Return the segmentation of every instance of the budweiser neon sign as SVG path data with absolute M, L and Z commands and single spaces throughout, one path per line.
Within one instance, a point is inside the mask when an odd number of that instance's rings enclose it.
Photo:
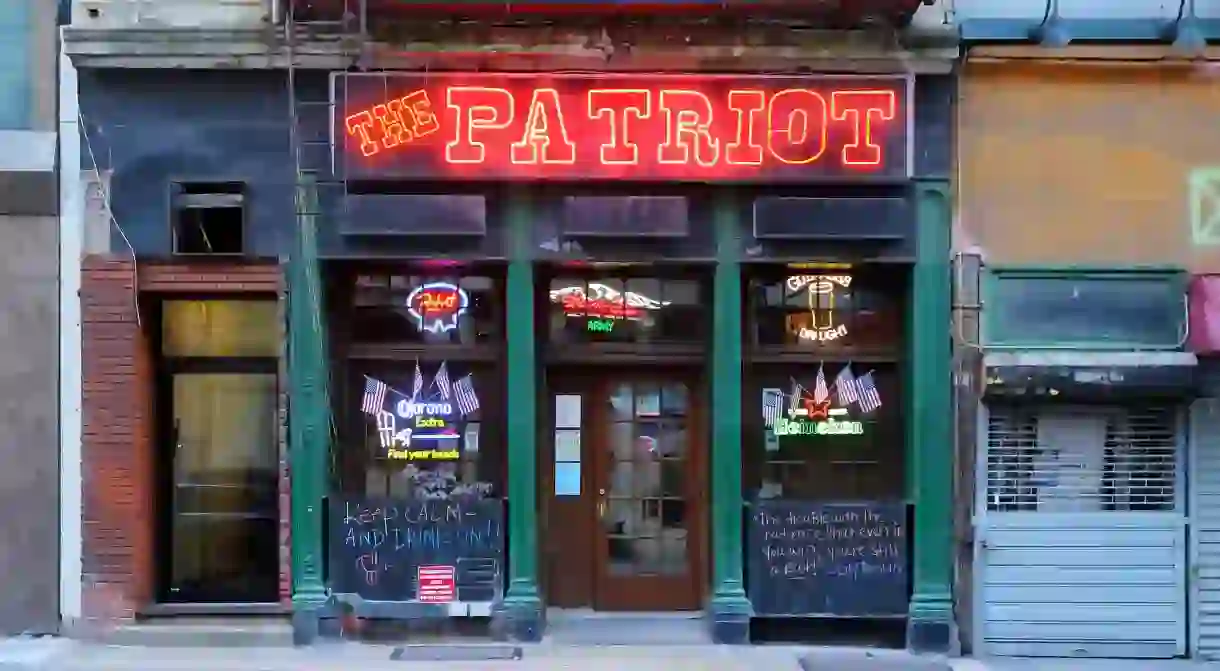
M 498 75 L 455 75 L 441 78 L 406 75 L 351 75 L 344 78 L 346 107 L 337 122 L 348 172 L 421 176 L 436 172 L 468 178 L 514 178 L 579 177 L 629 179 L 775 179 L 806 180 L 839 175 L 906 174 L 907 80 L 891 78 L 859 79 L 694 77 L 557 75 L 529 77 Z
M 621 292 L 603 284 L 597 283 L 589 283 L 586 288 L 582 286 L 574 286 L 553 290 L 549 293 L 551 302 L 560 304 L 565 314 L 570 317 L 584 317 L 601 319 L 638 321 L 644 318 L 648 312 L 663 308 L 670 303 L 653 299 L 632 291 Z

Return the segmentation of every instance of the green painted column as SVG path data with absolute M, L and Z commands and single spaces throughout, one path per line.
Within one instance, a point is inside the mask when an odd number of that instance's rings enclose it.
M 537 503 L 537 364 L 534 313 L 534 287 L 532 230 L 533 208 L 528 189 L 514 189 L 508 198 L 509 258 L 506 285 L 508 501 L 509 583 L 503 609 L 510 635 L 518 640 L 537 641 L 542 638 L 542 605 L 538 586 Z
M 323 577 L 323 508 L 326 494 L 330 439 L 328 382 L 317 243 L 317 191 L 312 181 L 304 180 L 297 188 L 297 239 L 289 264 L 288 290 L 289 456 L 291 484 L 291 539 L 294 641 L 299 644 L 311 643 L 318 634 L 318 617 L 327 597 Z
M 741 244 L 738 211 L 735 195 L 729 187 L 718 192 L 713 217 L 716 245 L 716 266 L 714 276 L 711 379 L 711 536 L 713 552 L 713 593 L 710 605 L 713 639 L 718 643 L 747 643 L 751 605 L 745 595 L 743 577 L 742 415 L 743 369 Z
M 912 461 L 914 516 L 913 592 L 909 615 L 908 646 L 919 651 L 949 651 L 955 638 L 952 596 L 953 572 L 953 441 L 951 319 L 951 271 L 950 267 L 952 216 L 951 190 L 948 180 L 918 180 L 914 185 L 917 214 L 917 258 L 913 271 L 913 311 L 910 322 L 911 384 L 906 391 L 913 422 L 909 457 Z

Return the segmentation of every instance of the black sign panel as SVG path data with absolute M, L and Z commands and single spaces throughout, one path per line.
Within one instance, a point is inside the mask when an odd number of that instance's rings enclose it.
M 806 182 L 905 178 L 909 176 L 910 78 L 903 76 L 812 76 L 792 77 L 688 75 L 445 73 L 363 73 L 333 75 L 335 171 L 351 179 L 557 180 L 614 180 L 709 182 Z
M 757 616 L 781 615 L 883 617 L 907 614 L 909 597 L 907 552 L 906 511 L 904 503 L 835 503 L 775 499 L 758 501 L 753 505 L 748 528 L 747 562 L 749 595 Z
M 332 591 L 342 594 L 358 594 L 364 599 L 382 601 L 410 601 L 416 599 L 419 566 L 454 567 L 457 601 L 492 601 L 498 593 L 502 577 L 505 539 L 502 502 L 498 500 L 460 500 L 418 501 L 378 498 L 341 498 L 331 500 L 328 526 L 329 578 Z
M 1196 392 L 1195 366 L 1188 365 L 1140 366 L 987 366 L 985 394 L 991 397 L 1038 397 L 1057 400 L 1098 400 L 1151 397 L 1184 397 Z

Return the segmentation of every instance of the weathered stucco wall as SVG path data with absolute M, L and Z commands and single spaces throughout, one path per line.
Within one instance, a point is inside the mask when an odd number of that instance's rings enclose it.
M 1121 266 L 1134 264 L 1183 265 L 1197 272 L 1220 272 L 1220 96 L 1220 71 L 1203 65 L 1044 62 L 966 62 L 960 87 L 959 156 L 960 246 L 976 244 L 983 248 L 988 264 L 1072 265 L 1081 264 Z

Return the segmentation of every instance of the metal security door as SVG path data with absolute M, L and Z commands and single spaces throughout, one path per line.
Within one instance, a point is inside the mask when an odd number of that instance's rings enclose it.
M 1179 487 L 1182 446 L 1177 408 L 1116 407 L 1066 408 L 991 405 L 984 413 L 985 427 L 977 473 L 976 630 L 980 639 L 976 649 L 991 655 L 1164 658 L 1186 654 L 1185 520 Z
M 1189 487 L 1191 492 L 1192 564 L 1190 591 L 1193 616 L 1191 620 L 1193 651 L 1196 657 L 1208 660 L 1220 660 L 1220 399 L 1209 398 L 1195 401 L 1190 410 L 1190 450 Z

